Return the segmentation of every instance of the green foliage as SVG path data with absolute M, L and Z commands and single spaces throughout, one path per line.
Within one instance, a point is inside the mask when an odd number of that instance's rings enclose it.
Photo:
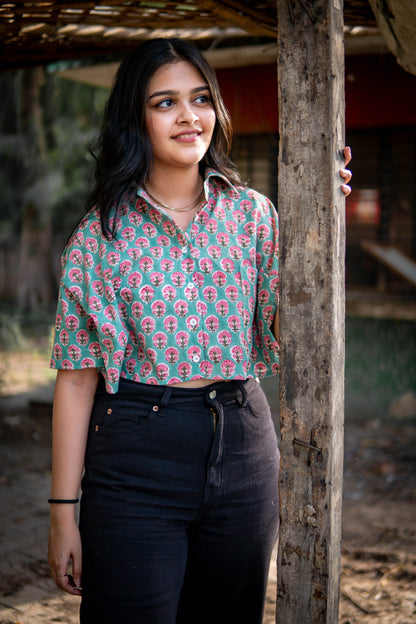
M 384 417 L 388 412 L 389 405 L 408 392 L 416 393 L 416 361 L 415 322 L 381 319 L 346 317 L 346 345 L 345 392 L 347 417 L 354 418 L 356 414 L 362 419 L 366 414 L 370 417 Z
M 0 313 L 0 351 L 13 351 L 25 349 L 26 343 L 25 338 L 24 338 L 19 321 L 14 316 L 4 313 Z
M 36 165 L 29 156 L 28 137 L 23 134 L 19 123 L 22 81 L 22 72 L 4 72 L 0 77 L 0 88 L 4 98 L 0 115 L 0 182 L 2 190 L 0 197 L 0 226 L 2 234 L 8 236 L 19 233 L 24 205 L 29 201 L 38 206 L 43 213 L 43 219 L 52 221 L 55 232 L 69 234 L 73 226 L 83 214 L 86 196 L 92 180 L 93 160 L 89 152 L 89 144 L 98 133 L 108 93 L 107 89 L 102 89 L 64 79 L 47 71 L 41 97 L 44 133 L 46 141 L 46 161 L 43 173 L 38 171 L 33 179 Z
M 16 136 L 16 141 L 6 141 L 0 137 L 0 187 L 2 191 L 0 194 L 0 230 L 4 236 L 8 236 L 17 231 L 21 214 L 21 207 L 23 195 L 22 174 L 22 155 L 23 149 L 20 142 Z
M 59 269 L 58 257 L 65 241 L 85 211 L 85 201 L 92 183 L 93 161 L 88 146 L 99 131 L 108 91 L 61 78 L 50 70 L 35 68 L 0 74 L 0 89 L 3 104 L 0 108 L 0 183 L 2 191 L 0 195 L 0 248 L 8 271 L 4 272 L 0 286 L 0 297 L 18 308 L 20 312 L 40 311 L 55 299 L 57 274 Z M 18 262 L 19 288 L 14 278 L 16 261 Z M 10 328 L 6 332 L 11 338 L 14 334 Z
M 100 89 L 87 85 L 70 81 L 48 73 L 44 107 L 49 148 L 48 152 L 50 167 L 55 171 L 59 171 L 62 179 L 54 199 L 52 214 L 53 230 L 58 233 L 69 234 L 75 224 L 84 212 L 85 200 L 92 181 L 93 169 L 93 160 L 89 152 L 89 145 L 98 133 L 108 93 L 107 89 Z

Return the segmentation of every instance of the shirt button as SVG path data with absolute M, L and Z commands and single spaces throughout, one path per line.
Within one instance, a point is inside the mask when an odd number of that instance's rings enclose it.
M 194 363 L 195 361 L 196 363 L 200 361 L 200 356 L 196 355 L 194 355 L 192 359 Z
M 195 318 L 191 318 L 193 319 L 189 319 L 191 320 L 189 321 L 191 326 L 193 326 L 197 325 L 197 320 Z
M 183 246 L 181 250 L 183 254 L 187 253 L 188 248 L 186 247 L 188 246 Z
M 194 283 L 190 282 L 189 282 L 187 286 L 187 287 L 191 289 L 195 288 L 195 287 Z

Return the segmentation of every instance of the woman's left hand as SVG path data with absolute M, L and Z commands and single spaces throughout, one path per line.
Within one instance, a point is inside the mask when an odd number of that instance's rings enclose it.
M 344 180 L 344 184 L 341 185 L 341 189 L 347 197 L 351 192 L 351 188 L 348 183 L 349 183 L 352 177 L 352 172 L 348 169 L 340 169 L 340 175 Z M 351 152 L 351 148 L 346 146 L 343 151 L 345 162 L 345 167 L 351 160 L 352 156 Z

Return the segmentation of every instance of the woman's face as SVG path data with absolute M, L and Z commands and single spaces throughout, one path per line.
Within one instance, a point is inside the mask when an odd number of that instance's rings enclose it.
M 187 168 L 195 166 L 202 160 L 210 144 L 216 120 L 216 116 L 211 99 L 211 95 L 208 85 L 196 68 L 185 60 L 172 64 L 168 64 L 158 69 L 150 80 L 146 102 L 145 121 L 153 152 L 153 168 L 163 167 Z

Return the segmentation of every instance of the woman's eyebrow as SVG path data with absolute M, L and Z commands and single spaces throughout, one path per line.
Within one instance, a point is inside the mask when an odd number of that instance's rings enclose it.
M 153 93 L 148 97 L 148 101 L 152 99 L 153 98 L 163 96 L 175 96 L 179 95 L 180 92 L 175 90 L 160 90 L 162 91 L 157 91 Z M 190 93 L 193 94 L 204 91 L 209 91 L 209 86 L 207 85 L 203 85 L 205 86 L 201 86 L 193 88 Z

